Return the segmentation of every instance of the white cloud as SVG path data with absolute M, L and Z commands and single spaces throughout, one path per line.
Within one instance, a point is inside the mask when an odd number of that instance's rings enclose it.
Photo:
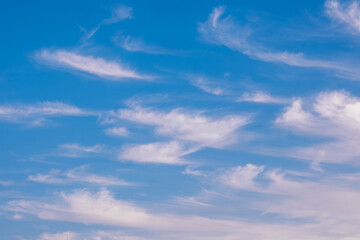
M 181 204 L 197 206 L 207 207 L 211 207 L 213 205 L 205 203 L 200 201 L 194 197 L 176 197 L 176 201 Z
M 264 166 L 257 166 L 250 164 L 248 164 L 244 166 L 240 166 L 226 170 L 219 178 L 220 181 L 224 184 L 235 188 L 244 189 L 252 189 L 256 186 L 254 180 L 258 175 L 264 171 Z
M 103 186 L 127 186 L 131 184 L 123 180 L 112 177 L 107 177 L 91 174 L 85 172 L 85 167 L 80 167 L 66 172 L 62 172 L 59 170 L 52 170 L 47 174 L 43 174 L 29 175 L 28 180 L 36 182 L 44 183 L 49 184 L 68 184 L 78 182 Z
M 359 73 L 358 68 L 353 68 L 348 65 L 333 61 L 306 58 L 303 53 L 293 53 L 285 51 L 279 52 L 273 51 L 250 40 L 249 39 L 251 29 L 239 25 L 235 23 L 231 16 L 222 17 L 225 11 L 225 7 L 219 7 L 214 9 L 207 21 L 199 24 L 198 31 L 205 40 L 216 45 L 222 45 L 246 55 L 251 58 L 261 60 L 267 62 L 282 63 L 291 66 L 310 68 L 322 68 L 335 70 L 339 76 L 355 80 L 359 79 Z
M 255 91 L 257 92 L 249 93 L 245 93 L 241 96 L 243 97 L 238 98 L 237 101 L 242 102 L 247 102 L 264 103 L 268 103 L 283 104 L 289 101 L 286 99 L 272 96 L 264 92 L 260 91 Z
M 135 236 L 131 236 L 127 235 L 120 231 L 103 231 L 99 230 L 99 231 L 84 232 L 78 233 L 71 232 L 49 233 L 45 233 L 41 234 L 39 238 L 36 240 L 145 240 L 145 238 Z
M 248 119 L 245 117 L 237 115 L 230 115 L 219 118 L 213 118 L 207 117 L 198 112 L 188 113 L 180 109 L 176 109 L 166 113 L 155 111 L 137 106 L 132 107 L 134 108 L 120 110 L 115 113 L 116 116 L 122 119 L 131 121 L 147 125 L 156 126 L 156 132 L 161 135 L 172 137 L 179 140 L 197 143 L 203 146 L 209 146 L 218 148 L 232 143 L 236 141 L 238 137 L 236 132 L 241 127 L 248 123 Z
M 60 199 L 50 203 L 25 200 L 20 200 L 8 202 L 6 209 L 12 211 L 35 215 L 41 219 L 74 222 L 88 224 L 97 224 L 136 228 L 146 230 L 151 233 L 155 233 L 155 237 L 150 237 L 149 239 L 158 239 L 162 240 L 169 239 L 188 239 L 192 240 L 209 239 L 224 239 L 228 240 L 243 239 L 254 239 L 258 240 L 275 239 L 283 240 L 292 239 L 310 239 L 314 240 L 345 239 L 347 238 L 337 234 L 336 229 L 332 229 L 333 236 L 329 234 L 323 237 L 320 232 L 316 232 L 318 225 L 316 224 L 310 228 L 305 224 L 298 223 L 294 224 L 271 224 L 248 222 L 234 219 L 230 220 L 218 219 L 202 217 L 194 215 L 181 215 L 154 213 L 132 203 L 116 199 L 106 190 L 92 194 L 84 190 L 80 190 L 69 194 L 61 193 Z M 342 234 L 351 237 L 353 233 Z
M 111 128 L 105 129 L 105 133 L 108 135 L 115 136 L 127 136 L 129 135 L 129 131 L 125 128 L 121 127 L 114 127 L 116 128 Z
M 83 146 L 79 144 L 75 143 L 66 143 L 68 144 L 63 144 L 59 146 L 59 151 L 58 149 L 57 155 L 69 157 L 73 157 L 75 158 L 84 156 L 90 154 L 96 154 L 105 152 L 105 148 L 103 145 L 99 144 L 98 144 L 91 146 Z
M 6 121 L 16 123 L 23 123 L 27 124 L 31 126 L 40 126 L 44 124 L 48 120 L 46 119 L 51 117 L 70 116 L 86 116 L 97 115 L 96 113 L 88 111 L 78 108 L 74 106 L 59 102 L 39 102 L 35 104 L 27 104 L 0 105 L 0 119 Z
M 127 51 L 132 52 L 142 52 L 150 54 L 161 55 L 167 55 L 178 54 L 181 52 L 168 49 L 158 46 L 146 44 L 141 38 L 137 38 L 127 35 L 125 36 L 119 35 L 114 38 L 114 42 L 119 46 Z
M 186 167 L 186 168 L 183 172 L 182 170 L 182 174 L 189 175 L 197 176 L 201 176 L 205 174 L 202 172 L 203 171 L 191 169 L 190 167 Z
M 325 3 L 326 11 L 329 16 L 334 19 L 340 22 L 347 24 L 351 29 L 357 33 L 360 33 L 360 9 L 356 0 L 347 6 L 343 6 L 336 0 L 327 0 Z
M 117 81 L 117 80 L 130 78 L 135 79 L 149 79 L 149 77 L 138 74 L 136 71 L 130 69 L 122 64 L 118 63 L 119 62 L 105 60 L 104 58 L 89 56 L 82 55 L 76 52 L 61 50 L 49 51 L 51 50 L 42 50 L 36 54 L 36 57 L 45 64 L 49 64 L 60 67 L 67 68 L 90 74 L 105 78 L 111 80 Z
M 276 119 L 276 124 L 287 129 L 289 129 L 297 133 L 304 134 L 311 136 L 319 136 L 326 137 L 329 139 L 323 143 L 314 144 L 313 146 L 291 149 L 289 153 L 294 157 L 302 158 L 319 162 L 331 162 L 340 163 L 356 161 L 356 158 L 360 156 L 360 151 L 357 146 L 360 139 L 360 99 L 345 92 L 337 91 L 331 92 L 324 92 L 318 95 L 314 103 L 310 104 L 304 111 L 303 102 L 299 99 L 293 102 L 291 106 L 287 108 L 283 114 Z
M 123 5 L 118 5 L 117 7 L 113 9 L 111 18 L 106 19 L 102 22 L 105 24 L 111 24 L 119 22 L 124 20 L 133 18 L 133 9 L 130 7 Z
M 175 141 L 170 142 L 165 142 L 151 143 L 139 145 L 125 147 L 119 156 L 119 159 L 127 160 L 136 162 L 145 163 L 150 163 L 173 164 L 182 164 L 186 163 L 181 157 L 190 153 L 198 149 L 186 149 L 184 145 Z
M 193 86 L 197 87 L 207 93 L 209 93 L 215 95 L 223 95 L 225 91 L 223 88 L 215 86 L 215 84 L 214 83 L 207 80 L 203 77 L 196 76 L 192 76 L 190 82 Z
M 100 28 L 104 25 L 108 25 L 117 23 L 124 20 L 133 18 L 133 9 L 130 7 L 122 5 L 118 5 L 117 7 L 113 8 L 111 17 L 103 20 L 95 27 L 89 31 L 84 35 L 82 40 L 84 41 L 88 40 L 95 35 Z

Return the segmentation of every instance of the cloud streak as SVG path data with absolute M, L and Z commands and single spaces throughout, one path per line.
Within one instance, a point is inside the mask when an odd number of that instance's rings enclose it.
M 36 54 L 36 58 L 41 62 L 45 64 L 53 65 L 55 67 L 70 69 L 93 75 L 103 78 L 108 80 L 117 81 L 125 79 L 138 79 L 145 80 L 150 78 L 148 76 L 142 75 L 117 62 L 113 61 L 109 61 L 103 58 L 84 55 L 82 55 L 76 52 L 63 50 L 57 50 L 53 51 L 49 50 L 42 50 Z
M 329 234 L 324 237 L 313 232 L 320 226 L 310 228 L 303 224 L 277 224 L 253 223 L 235 219 L 229 220 L 208 218 L 194 215 L 186 215 L 166 214 L 151 212 L 146 209 L 132 203 L 114 198 L 109 191 L 103 190 L 93 194 L 85 190 L 79 190 L 69 194 L 61 193 L 59 199 L 50 203 L 44 202 L 38 202 L 27 200 L 17 200 L 8 202 L 5 209 L 12 211 L 34 215 L 42 219 L 49 220 L 64 221 L 88 224 L 97 224 L 135 228 L 146 230 L 156 236 L 147 238 L 148 239 L 185 239 L 195 240 L 206 239 L 219 239 L 234 240 L 239 238 L 260 240 L 271 239 L 278 239 L 282 240 L 291 239 L 310 239 L 314 240 L 337 239 L 341 239 L 345 240 L 347 238 L 335 234 L 332 236 Z
M 127 109 L 121 109 L 114 113 L 115 117 L 145 125 L 156 126 L 156 131 L 159 135 L 168 136 L 178 140 L 200 144 L 200 146 L 205 146 L 219 148 L 233 143 L 238 139 L 237 130 L 241 127 L 246 125 L 249 121 L 247 117 L 236 115 L 230 115 L 219 118 L 206 117 L 199 112 L 189 112 L 179 109 L 175 109 L 168 112 L 161 112 L 137 106 Z
M 0 105 L 0 120 L 14 123 L 27 124 L 30 126 L 41 126 L 46 122 L 48 118 L 54 117 L 71 116 L 95 116 L 98 114 L 95 112 L 89 111 L 67 104 L 60 102 L 39 102 L 35 104 L 22 104 L 4 105 Z
M 135 162 L 144 163 L 149 163 L 172 164 L 184 164 L 187 162 L 180 158 L 199 149 L 195 148 L 189 149 L 182 144 L 173 140 L 172 142 L 165 142 L 151 143 L 132 146 L 128 146 L 123 149 L 119 156 L 119 160 L 127 160 Z
M 218 7 L 213 10 L 206 22 L 200 23 L 199 22 L 198 31 L 202 38 L 211 43 L 225 46 L 232 50 L 240 52 L 250 57 L 251 58 L 267 62 L 280 63 L 295 67 L 314 68 L 319 68 L 335 70 L 339 76 L 355 80 L 359 78 L 359 72 L 356 68 L 352 68 L 347 65 L 334 61 L 330 61 L 306 58 L 303 53 L 293 53 L 286 51 L 278 52 L 270 50 L 265 47 L 255 43 L 250 40 L 251 31 L 247 28 L 239 25 L 235 22 L 231 16 L 223 17 L 225 11 L 225 7 Z
M 248 93 L 244 93 L 241 97 L 236 100 L 239 102 L 252 102 L 256 103 L 283 104 L 288 102 L 288 100 L 286 99 L 272 96 L 264 92 L 260 91 L 255 91 L 257 92 Z
M 128 186 L 132 184 L 122 180 L 112 177 L 105 177 L 93 174 L 89 174 L 85 172 L 85 167 L 80 167 L 66 172 L 62 172 L 59 170 L 53 170 L 46 174 L 40 174 L 32 175 L 28 176 L 28 180 L 41 183 L 48 184 L 70 184 L 80 182 L 78 183 L 92 184 L 102 186 Z

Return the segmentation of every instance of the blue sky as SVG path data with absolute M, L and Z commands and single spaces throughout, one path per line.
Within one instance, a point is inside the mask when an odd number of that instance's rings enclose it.
M 0 109 L 0 239 L 13 240 L 183 240 L 222 239 L 227 240 L 360 239 L 360 207 L 360 169 L 358 161 L 360 154 L 360 73 L 358 52 L 360 48 L 360 7 L 357 1 L 328 0 L 324 1 L 148 1 L 14 1 L 1 3 Z

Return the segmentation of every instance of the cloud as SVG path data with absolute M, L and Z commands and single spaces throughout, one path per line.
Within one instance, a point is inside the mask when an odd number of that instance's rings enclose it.
M 264 166 L 257 166 L 250 164 L 248 164 L 244 166 L 240 166 L 226 170 L 219 178 L 220 181 L 224 184 L 235 188 L 244 189 L 251 189 L 255 187 L 255 184 L 254 180 L 258 175 L 264 171 Z
M 119 156 L 119 159 L 132 161 L 142 163 L 151 163 L 172 164 L 182 164 L 186 163 L 181 157 L 197 150 L 197 148 L 189 149 L 185 148 L 181 143 L 174 141 L 170 142 L 165 142 L 151 143 L 139 145 L 125 147 Z
M 59 102 L 47 102 L 39 102 L 35 104 L 22 104 L 4 105 L 0 105 L 0 120 L 14 123 L 27 124 L 31 126 L 40 126 L 44 124 L 48 120 L 46 119 L 51 117 L 72 116 L 90 116 L 97 115 L 96 113 L 78 108 L 74 106 Z
M 241 97 L 236 100 L 239 102 L 249 102 L 262 103 L 266 103 L 283 104 L 288 102 L 288 100 L 286 99 L 272 96 L 264 92 L 260 91 L 255 91 L 257 92 L 249 93 L 244 93 Z
M 125 66 L 124 65 L 114 61 L 109 61 L 99 57 L 88 56 L 82 55 L 76 52 L 69 51 L 63 50 L 57 50 L 53 51 L 49 50 L 42 50 L 35 55 L 37 59 L 45 64 L 49 64 L 55 67 L 59 67 L 71 69 L 89 74 L 95 75 L 109 80 L 116 81 L 123 79 L 140 79 L 144 80 L 150 78 L 147 76 L 141 75 Z
M 126 128 L 120 127 L 114 127 L 116 128 L 111 128 L 105 129 L 105 133 L 108 135 L 115 136 L 128 136 L 130 134 L 128 130 Z
M 114 116 L 122 119 L 146 125 L 155 126 L 157 134 L 171 137 L 178 140 L 196 143 L 202 146 L 205 146 L 219 148 L 237 141 L 237 130 L 248 123 L 249 121 L 247 117 L 236 115 L 230 115 L 219 118 L 213 118 L 207 117 L 198 112 L 186 112 L 180 109 L 175 109 L 169 112 L 160 112 L 138 106 L 134 106 L 133 108 L 119 110 L 113 114 Z
M 3 186 L 8 186 L 12 184 L 14 182 L 10 181 L 6 181 L 0 180 L 0 185 Z
M 343 6 L 336 0 L 327 0 L 325 3 L 326 11 L 329 16 L 337 21 L 345 24 L 352 29 L 352 31 L 356 33 L 360 33 L 360 9 L 356 0 L 347 6 Z
M 36 240 L 85 240 L 83 239 L 90 240 L 144 240 L 146 239 L 140 237 L 134 236 L 129 236 L 120 231 L 104 231 L 98 230 L 100 231 L 95 231 L 78 233 L 72 232 L 50 233 L 44 233 Z
M 119 22 L 124 20 L 133 18 L 133 8 L 123 5 L 118 5 L 117 7 L 113 9 L 111 18 L 110 18 L 103 20 L 103 23 L 106 24 L 111 24 Z
M 127 35 L 125 36 L 119 35 L 114 38 L 114 42 L 120 47 L 127 51 L 132 52 L 143 52 L 148 54 L 163 55 L 171 55 L 178 54 L 181 52 L 179 51 L 178 51 L 167 49 L 163 47 L 152 45 L 147 44 L 140 38 L 130 37 L 132 36 Z
M 192 76 L 190 82 L 192 85 L 198 88 L 207 93 L 209 93 L 215 95 L 223 95 L 225 91 L 223 88 L 215 86 L 215 84 L 202 77 L 196 76 Z
M 79 144 L 75 143 L 66 143 L 68 144 L 63 144 L 59 146 L 59 150 L 56 155 L 70 157 L 76 158 L 84 156 L 90 154 L 96 154 L 105 152 L 105 148 L 103 145 L 99 144 L 91 146 L 83 146 Z
M 222 17 L 225 11 L 225 7 L 218 7 L 213 10 L 206 22 L 199 23 L 198 30 L 202 38 L 211 43 L 218 45 L 222 45 L 246 55 L 251 58 L 267 62 L 282 63 L 291 66 L 309 68 L 322 68 L 335 70 L 338 76 L 355 80 L 359 79 L 359 73 L 358 68 L 349 67 L 349 64 L 345 64 L 333 61 L 329 61 L 323 60 L 306 58 L 303 53 L 293 53 L 286 51 L 278 52 L 270 50 L 265 47 L 250 40 L 251 30 L 247 27 L 241 26 L 236 23 L 231 16 Z
M 38 239 L 39 240 L 74 240 L 79 239 L 77 234 L 73 232 L 63 232 L 61 233 L 57 233 L 53 234 L 45 233 L 41 235 Z
M 338 178 L 337 174 L 322 174 L 319 180 L 319 176 L 276 169 L 265 170 L 264 166 L 249 165 L 236 167 L 228 170 L 230 173 L 227 179 L 226 172 L 218 177 L 219 181 L 229 187 L 241 190 L 245 190 L 260 194 L 256 197 L 247 197 L 246 201 L 251 202 L 250 207 L 267 213 L 279 214 L 282 219 L 298 219 L 309 223 L 314 227 L 317 223 L 328 229 L 332 229 L 340 235 L 343 234 L 359 234 L 358 229 L 356 227 L 360 222 L 360 207 L 354 207 L 360 198 L 360 192 L 356 186 L 356 182 L 346 181 L 342 181 L 347 177 Z M 342 232 L 344 228 L 348 228 L 348 232 Z M 226 181 L 224 183 L 224 176 Z M 235 174 L 234 178 L 231 177 Z
M 197 176 L 201 176 L 205 174 L 201 171 L 192 169 L 190 167 L 186 167 L 186 168 L 183 172 L 182 170 L 182 174 L 189 175 Z
M 348 93 L 343 91 L 321 92 L 316 98 L 314 103 L 309 103 L 305 110 L 301 99 L 295 100 L 290 107 L 286 108 L 283 114 L 276 119 L 276 124 L 295 133 L 311 136 L 319 136 L 327 138 L 323 143 L 318 143 L 308 147 L 301 147 L 290 150 L 292 156 L 305 159 L 312 160 L 316 162 L 323 162 L 343 163 L 356 161 L 356 158 L 360 156 L 360 151 L 357 145 L 360 140 L 360 99 L 352 96 Z
M 80 167 L 66 172 L 62 172 L 59 170 L 52 170 L 47 174 L 43 174 L 29 175 L 28 180 L 35 182 L 43 183 L 48 184 L 67 184 L 79 182 L 82 183 L 93 184 L 103 186 L 127 186 L 132 184 L 122 180 L 112 177 L 105 177 L 92 174 L 85 173 L 85 167 Z
M 156 213 L 126 201 L 115 199 L 109 191 L 103 190 L 93 194 L 85 190 L 79 190 L 70 194 L 60 193 L 60 199 L 51 202 L 51 203 L 26 200 L 17 200 L 8 202 L 6 206 L 6 210 L 34 215 L 45 220 L 51 220 L 72 222 L 88 224 L 98 224 L 122 227 L 130 227 L 145 230 L 156 235 L 147 239 L 188 239 L 192 240 L 209 239 L 224 239 L 228 240 L 243 239 L 254 239 L 258 240 L 275 239 L 283 240 L 290 239 L 311 239 L 315 240 L 326 239 L 341 239 L 345 240 L 347 238 L 334 234 L 330 238 L 328 233 L 324 238 L 321 234 L 316 233 L 315 229 L 299 223 L 295 224 L 271 224 L 248 222 L 235 219 L 229 220 L 208 218 L 194 215 L 181 215 Z
M 95 27 L 89 31 L 83 36 L 82 40 L 84 41 L 88 40 L 95 35 L 100 28 L 104 25 L 108 25 L 117 23 L 124 20 L 133 18 L 133 9 L 130 7 L 123 5 L 118 5 L 117 7 L 113 8 L 111 17 L 103 20 Z

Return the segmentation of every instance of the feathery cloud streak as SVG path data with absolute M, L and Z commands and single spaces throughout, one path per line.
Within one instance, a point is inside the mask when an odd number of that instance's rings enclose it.
M 61 67 L 71 69 L 105 78 L 109 80 L 117 81 L 123 79 L 140 79 L 144 80 L 150 78 L 147 76 L 141 75 L 125 66 L 117 62 L 113 61 L 109 61 L 99 57 L 81 55 L 75 52 L 63 50 L 57 50 L 53 51 L 49 50 L 42 50 L 36 54 L 36 58 L 45 64 L 53 65 L 56 67 Z
M 356 68 L 352 68 L 337 62 L 315 59 L 306 58 L 303 53 L 292 53 L 287 51 L 279 52 L 273 51 L 255 43 L 250 40 L 250 31 L 246 27 L 238 25 L 231 16 L 222 17 L 225 11 L 225 6 L 214 8 L 214 9 L 206 22 L 199 23 L 198 30 L 202 38 L 211 43 L 218 45 L 222 45 L 246 55 L 252 58 L 267 62 L 282 63 L 290 66 L 310 68 L 322 68 L 335 70 L 339 76 L 355 80 L 359 78 L 359 72 Z
M 94 116 L 98 115 L 95 112 L 87 111 L 71 105 L 59 102 L 40 102 L 35 104 L 30 105 L 22 104 L 4 105 L 0 105 L 0 119 L 8 122 L 17 123 L 27 124 L 31 126 L 39 126 L 43 125 L 47 118 L 53 117 L 70 116 Z

